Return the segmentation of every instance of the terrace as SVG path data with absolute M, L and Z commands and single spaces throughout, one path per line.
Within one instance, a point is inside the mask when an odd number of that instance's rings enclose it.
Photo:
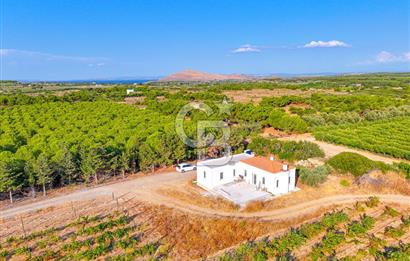
M 258 200 L 261 201 L 268 200 L 274 197 L 272 194 L 261 190 L 257 190 L 256 186 L 243 181 L 239 182 L 234 182 L 219 186 L 211 190 L 204 192 L 204 195 L 210 195 L 219 196 L 227 199 L 233 202 L 243 208 L 249 202 Z

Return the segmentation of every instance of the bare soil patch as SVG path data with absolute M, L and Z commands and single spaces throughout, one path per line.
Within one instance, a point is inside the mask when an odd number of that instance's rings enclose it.
M 261 101 L 263 97 L 273 97 L 290 96 L 292 95 L 297 96 L 308 97 L 315 93 L 331 94 L 338 95 L 342 95 L 346 94 L 342 92 L 337 92 L 333 90 L 327 89 L 312 89 L 306 90 L 278 88 L 279 89 L 268 90 L 270 89 L 263 89 L 241 90 L 232 90 L 224 91 L 223 94 L 236 102 L 249 103 L 249 102 L 257 104 Z
M 234 203 L 222 198 L 213 196 L 208 196 L 202 195 L 205 191 L 197 186 L 192 184 L 193 179 L 187 183 L 179 187 L 158 189 L 160 190 L 156 191 L 161 194 L 179 201 L 184 203 L 202 207 L 206 208 L 215 209 L 221 210 L 229 212 L 235 212 L 239 210 L 239 206 L 234 204 Z
M 271 138 L 281 138 L 290 136 L 290 134 L 276 129 L 271 127 L 266 127 L 264 128 L 263 128 L 261 136 L 266 138 L 270 137 Z
M 143 102 L 145 99 L 145 97 L 143 96 L 138 96 L 136 97 L 125 97 L 124 100 L 125 104 L 132 105 Z

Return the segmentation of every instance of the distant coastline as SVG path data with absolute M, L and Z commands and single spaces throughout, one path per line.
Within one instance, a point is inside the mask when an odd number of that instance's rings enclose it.
M 28 80 L 22 81 L 19 82 L 28 83 L 39 83 L 43 82 L 50 83 L 58 83 L 75 84 L 79 84 L 83 83 L 88 84 L 135 84 L 142 84 L 147 82 L 159 80 L 156 78 L 152 78 L 154 79 L 136 79 L 116 80 L 103 80 L 105 79 L 97 80 L 71 80 L 51 81 L 32 81 Z

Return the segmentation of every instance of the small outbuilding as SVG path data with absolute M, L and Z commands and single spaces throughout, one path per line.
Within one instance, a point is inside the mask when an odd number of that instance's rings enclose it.
M 132 88 L 128 88 L 126 91 L 127 96 L 128 95 L 135 92 L 136 91 Z

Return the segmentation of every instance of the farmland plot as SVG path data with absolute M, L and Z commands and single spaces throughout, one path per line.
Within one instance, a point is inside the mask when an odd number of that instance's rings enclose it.
M 338 144 L 341 144 L 370 151 L 395 157 L 410 160 L 410 140 L 409 136 L 410 130 L 410 117 L 404 117 L 402 118 L 394 119 L 387 121 L 380 121 L 367 123 L 336 126 L 322 127 L 318 128 L 313 132 L 316 139 Z

